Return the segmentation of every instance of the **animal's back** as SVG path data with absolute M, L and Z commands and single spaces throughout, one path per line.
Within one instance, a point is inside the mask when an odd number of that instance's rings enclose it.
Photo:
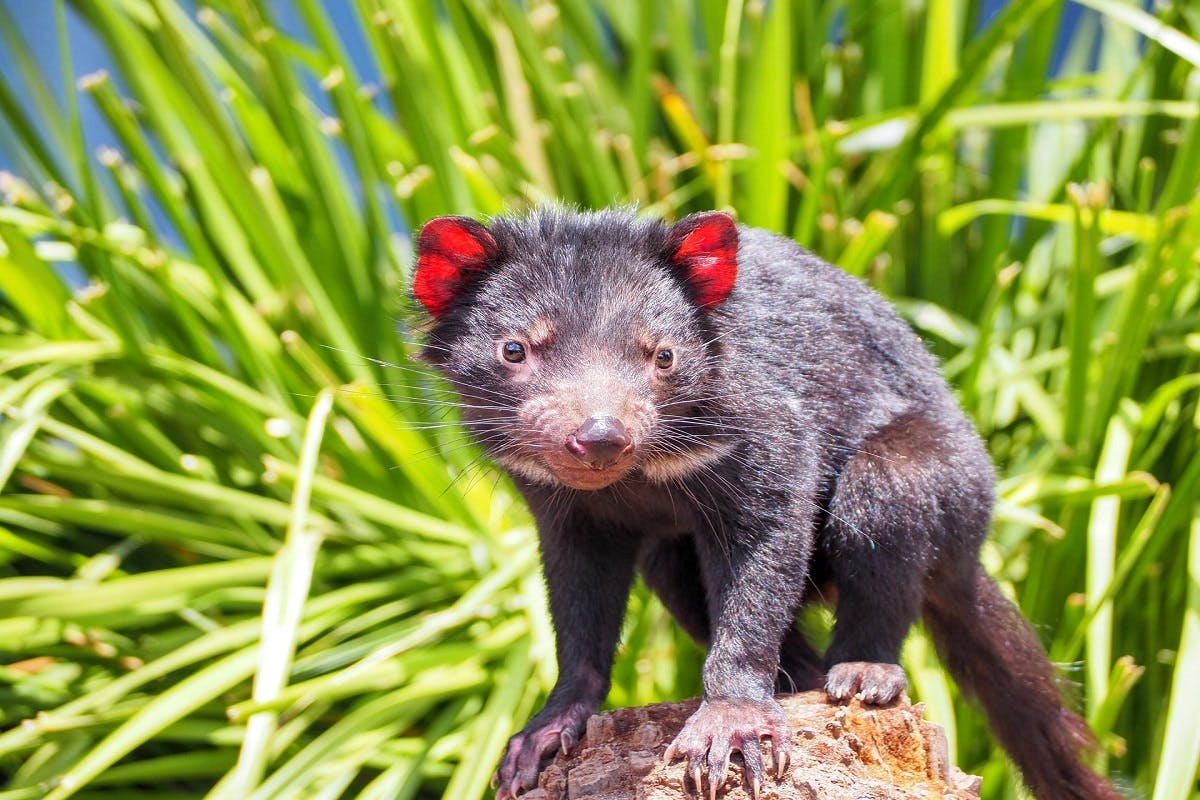
M 825 262 L 784 237 L 754 228 L 739 228 L 738 284 L 726 303 L 712 314 L 723 342 L 727 341 L 740 374 L 729 378 L 735 384 L 748 378 L 763 383 L 762 391 L 778 391 L 803 406 L 811 416 L 840 437 L 856 439 L 898 417 L 927 411 L 967 424 L 925 343 L 883 298 L 862 281 Z

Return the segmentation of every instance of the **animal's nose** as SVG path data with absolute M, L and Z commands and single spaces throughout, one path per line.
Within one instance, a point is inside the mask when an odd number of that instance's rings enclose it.
M 578 429 L 567 438 L 566 446 L 569 451 L 594 469 L 602 469 L 610 466 L 617 462 L 619 458 L 633 448 L 632 440 L 620 419 L 612 416 L 593 416 L 586 419 Z

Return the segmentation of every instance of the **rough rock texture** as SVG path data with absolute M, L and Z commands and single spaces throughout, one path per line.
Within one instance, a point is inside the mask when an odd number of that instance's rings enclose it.
M 831 702 L 823 692 L 810 692 L 779 698 L 795 730 L 790 771 L 779 781 L 768 779 L 759 800 L 979 800 L 980 779 L 950 766 L 943 730 L 923 719 L 922 705 L 912 706 L 904 699 L 886 708 L 867 707 L 854 700 L 848 706 Z M 662 764 L 662 753 L 699 702 L 694 701 L 615 710 L 589 719 L 585 740 L 568 756 L 559 755 L 542 773 L 538 788 L 524 795 L 523 800 L 688 800 L 707 795 L 708 785 L 699 793 L 685 777 L 685 763 Z M 748 800 L 750 796 L 740 763 L 734 763 L 719 795 L 726 800 Z

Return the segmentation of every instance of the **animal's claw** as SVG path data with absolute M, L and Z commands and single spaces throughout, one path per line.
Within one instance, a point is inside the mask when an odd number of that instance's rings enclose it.
M 790 766 L 790 754 L 787 749 L 780 746 L 772 741 L 773 758 L 775 770 L 775 776 L 777 780 L 781 779 L 788 770 Z
M 742 747 L 742 754 L 746 775 L 746 779 L 752 795 L 757 799 L 758 793 L 765 778 L 765 772 L 762 755 L 762 747 L 757 737 L 745 741 Z
M 868 662 L 844 662 L 833 665 L 829 670 L 826 681 L 826 691 L 833 699 L 845 701 L 857 695 L 863 702 L 874 705 L 883 705 L 893 702 L 907 687 L 907 680 L 902 668 L 896 664 Z
M 493 786 L 498 786 L 495 800 L 516 800 L 522 793 L 536 788 L 542 763 L 561 749 L 565 753 L 577 745 L 592 709 L 584 704 L 574 704 L 551 711 L 544 711 L 536 717 L 520 732 L 510 739 L 500 765 L 493 776 Z
M 678 758 L 687 758 L 687 770 L 697 793 L 704 797 L 702 781 L 707 771 L 709 800 L 715 800 L 726 778 L 732 753 L 741 752 L 748 790 L 758 800 L 766 776 L 761 745 L 761 739 L 771 739 L 776 777 L 781 779 L 787 768 L 786 753 L 791 741 L 792 732 L 782 709 L 774 700 L 714 700 L 703 702 L 668 748 L 665 757 L 668 762 Z

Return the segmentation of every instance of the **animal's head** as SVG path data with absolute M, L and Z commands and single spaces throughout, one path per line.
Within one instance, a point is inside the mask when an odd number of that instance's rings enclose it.
M 422 356 L 450 380 L 462 398 L 465 422 L 500 465 L 529 480 L 584 489 L 599 489 L 638 469 L 650 478 L 669 478 L 710 454 L 714 440 L 699 409 L 720 389 L 713 385 L 721 342 L 714 341 L 710 315 L 734 290 L 737 271 L 738 232 L 732 218 L 720 213 L 693 214 L 673 226 L 615 211 L 586 214 L 546 211 L 521 218 L 498 218 L 488 226 L 464 217 L 441 217 L 428 222 L 420 232 L 413 293 L 433 318 Z

